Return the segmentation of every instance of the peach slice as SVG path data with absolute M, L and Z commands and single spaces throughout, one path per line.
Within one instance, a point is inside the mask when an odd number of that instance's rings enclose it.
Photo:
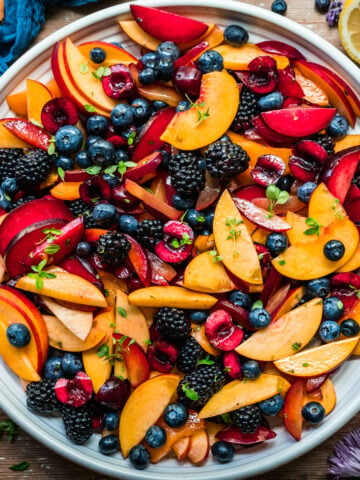
M 216 252 L 212 251 L 206 251 L 195 257 L 187 266 L 184 273 L 184 287 L 201 292 L 212 293 L 222 293 L 234 290 L 236 287 L 228 275 L 221 261 L 216 261 Z M 215 252 L 215 256 L 211 255 Z
M 150 426 L 154 425 L 162 414 L 165 408 L 171 401 L 176 390 L 179 380 L 178 375 L 169 374 L 164 375 L 159 375 L 146 381 L 133 391 L 126 403 L 121 413 L 119 429 L 119 437 L 122 454 L 126 459 L 132 447 L 140 443 L 145 436 L 146 432 Z
M 93 348 L 97 346 L 106 339 L 107 333 L 105 329 L 98 328 L 97 324 L 94 322 L 93 328 L 91 330 L 85 341 L 81 340 L 77 337 L 67 328 L 64 325 L 61 321 L 54 316 L 50 315 L 43 315 L 48 330 L 49 340 L 49 344 L 54 348 L 71 352 L 82 352 Z
M 10 109 L 17 115 L 21 117 L 27 118 L 27 94 L 26 90 L 21 90 L 21 91 L 11 94 L 6 97 L 6 100 Z
M 275 365 L 280 371 L 290 375 L 301 377 L 311 377 L 321 375 L 334 369 L 350 356 L 357 344 L 359 339 L 357 337 L 353 338 L 349 338 L 326 344 L 316 347 L 308 349 L 294 355 L 279 359 L 274 362 Z
M 178 286 L 150 286 L 152 287 L 142 288 L 131 292 L 128 297 L 129 304 L 130 304 L 142 307 L 167 307 L 191 309 L 209 309 L 217 302 L 217 298 L 207 294 L 198 292 L 194 292 Z
M 256 403 L 271 397 L 278 393 L 285 393 L 289 389 L 290 385 L 283 377 L 274 375 L 262 374 L 257 379 L 244 381 L 240 380 L 234 380 L 226 385 L 219 391 L 212 396 L 199 413 L 199 418 L 207 418 L 233 411 L 239 408 Z
M 27 79 L 26 82 L 27 104 L 27 115 L 29 120 L 34 121 L 41 123 L 41 112 L 43 107 L 47 102 L 53 98 L 53 97 L 50 91 L 45 85 L 40 82 L 35 80 Z
M 284 424 L 289 433 L 297 440 L 300 440 L 302 432 L 302 426 L 303 420 L 301 412 L 303 404 L 304 393 L 305 389 L 305 384 L 304 379 L 297 379 L 291 386 L 288 391 L 285 397 L 284 404 L 283 414 Z
M 324 407 L 325 411 L 325 415 L 327 415 L 335 408 L 336 404 L 336 392 L 333 383 L 328 377 L 323 384 L 319 389 L 321 395 L 320 397 L 315 395 L 316 391 L 312 393 L 306 393 L 303 398 L 303 405 L 311 401 L 316 401 L 320 403 Z
M 187 437 L 183 437 L 178 440 L 172 445 L 172 449 L 177 459 L 180 461 L 185 459 L 191 447 L 191 442 L 192 438 L 193 437 L 189 436 Z
M 17 375 L 21 378 L 28 381 L 38 381 L 41 379 L 39 375 L 33 365 L 29 357 L 24 349 L 20 349 L 13 346 L 9 343 L 7 339 L 6 333 L 7 325 L 2 321 L 0 321 L 0 353 L 4 361 L 10 369 Z
M 205 146 L 215 141 L 225 133 L 231 124 L 236 114 L 239 100 L 239 90 L 235 80 L 229 73 L 216 71 L 203 75 L 201 84 L 199 97 L 193 106 L 188 110 L 176 113 L 162 135 L 160 139 L 170 144 L 177 148 L 183 150 L 194 150 Z
M 247 43 L 239 47 L 235 47 L 225 44 L 219 46 L 213 49 L 222 55 L 224 62 L 224 68 L 232 70 L 248 70 L 248 64 L 257 57 L 266 55 L 272 57 L 276 61 L 278 69 L 283 69 L 289 65 L 289 60 L 286 56 L 266 53 L 260 48 L 254 44 Z
M 58 318 L 64 325 L 67 328 L 76 336 L 81 340 L 84 341 L 87 337 L 92 327 L 93 320 L 93 316 L 92 312 L 83 311 L 65 307 L 65 306 L 59 304 L 49 297 L 41 296 L 43 302 L 50 312 Z
M 191 438 L 191 444 L 190 449 L 187 456 L 191 462 L 197 465 L 201 465 L 208 457 L 210 449 L 209 437 L 205 429 L 200 429 L 193 434 Z
M 140 309 L 137 306 L 129 304 L 128 295 L 120 290 L 116 290 L 116 300 L 115 317 L 116 329 L 124 335 L 134 339 L 143 350 L 146 351 L 149 343 L 149 330 L 144 316 Z
M 342 218 L 347 217 L 346 211 L 342 206 L 336 197 L 329 191 L 327 187 L 324 183 L 320 183 L 315 189 L 312 194 L 310 198 L 308 209 L 308 216 L 314 218 L 320 225 L 327 226 L 333 221 L 337 218 Z
M 192 324 L 192 331 L 191 335 L 201 346 L 205 351 L 211 355 L 217 356 L 221 356 L 221 351 L 212 345 L 211 345 L 205 332 L 205 324 L 201 325 L 196 324 Z
M 297 243 L 289 247 L 281 254 L 272 260 L 273 267 L 281 274 L 286 277 L 299 280 L 308 280 L 328 275 L 335 271 L 347 262 L 353 255 L 358 246 L 359 238 L 359 234 L 357 229 L 353 222 L 346 218 L 334 220 L 329 226 L 325 228 L 322 235 L 315 240 L 309 243 Z M 325 244 L 331 240 L 339 240 L 345 245 L 345 252 L 342 258 L 337 261 L 331 261 L 326 258 L 323 252 Z
M 242 343 L 235 349 L 240 355 L 257 360 L 270 361 L 280 359 L 294 354 L 299 350 L 305 347 L 314 336 L 320 324 L 322 317 L 322 299 L 316 298 L 288 312 L 264 329 L 256 331 L 252 336 Z
M 106 293 L 106 298 L 109 306 L 115 306 L 116 300 L 116 296 L 118 289 L 126 293 L 128 292 L 127 284 L 126 284 L 125 280 L 120 279 L 111 273 L 105 270 L 99 270 L 98 273 L 102 282 L 104 286 L 104 289 Z
M 238 278 L 248 283 L 255 284 L 263 284 L 259 259 L 253 242 L 240 213 L 231 197 L 229 191 L 225 190 L 219 200 L 215 210 L 215 214 L 213 224 L 213 230 L 216 248 L 226 268 L 234 275 Z
M 100 66 L 111 66 L 115 64 L 122 64 L 127 65 L 133 62 L 137 63 L 137 59 L 131 54 L 127 51 L 122 48 L 111 43 L 106 42 L 96 40 L 98 41 L 91 41 L 80 44 L 77 48 L 78 48 L 79 52 L 89 60 L 89 64 L 96 70 Z M 91 61 L 90 57 L 90 53 L 93 48 L 100 48 L 104 50 L 106 54 L 106 60 L 100 64 L 97 64 Z
M 311 235 L 307 235 L 303 233 L 311 227 L 306 223 L 306 218 L 291 211 L 288 211 L 286 214 L 285 220 L 290 226 L 291 224 L 291 229 L 286 232 L 289 242 L 292 245 L 298 243 L 311 243 L 319 237 L 315 234 Z M 321 233 L 323 230 L 323 225 L 322 225 L 319 230 Z
M 56 278 L 43 278 L 43 284 L 42 288 L 37 288 L 36 283 L 36 279 L 28 276 L 24 276 L 19 278 L 16 283 L 16 288 L 34 293 L 48 296 L 56 299 L 63 300 L 78 304 L 100 307 L 107 307 L 108 305 L 104 296 L 99 289 L 88 281 L 77 275 L 62 271 L 56 271 Z
M 351 272 L 359 268 L 360 268 L 360 241 L 352 257 L 343 265 L 336 271 L 340 272 Z
M 283 303 L 279 307 L 278 309 L 273 312 L 273 322 L 280 318 L 286 313 L 287 313 L 294 308 L 305 294 L 305 288 L 302 286 L 290 290 Z
M 80 187 L 83 182 L 67 182 L 63 181 L 65 182 L 60 182 L 51 188 L 50 192 L 53 197 L 62 200 L 70 201 L 78 199 L 81 197 L 80 192 Z
M 347 135 L 343 138 L 336 141 L 335 144 L 335 151 L 336 153 L 340 151 L 344 150 L 348 148 L 355 147 L 360 145 L 360 134 L 353 134 L 351 135 Z

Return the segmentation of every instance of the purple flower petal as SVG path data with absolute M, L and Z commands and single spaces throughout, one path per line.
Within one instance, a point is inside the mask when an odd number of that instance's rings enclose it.
M 360 428 L 359 428 L 347 434 L 340 440 L 336 444 L 334 448 L 333 456 L 328 459 L 329 467 L 329 473 L 333 475 L 335 480 L 346 477 L 360 477 Z

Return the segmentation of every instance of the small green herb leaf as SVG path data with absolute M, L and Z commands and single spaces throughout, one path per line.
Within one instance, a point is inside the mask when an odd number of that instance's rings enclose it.
M 84 106 L 85 110 L 89 112 L 93 112 L 95 111 L 95 107 L 94 106 L 89 104 L 85 104 Z
M 101 166 L 95 165 L 92 166 L 85 169 L 85 171 L 91 175 L 96 175 L 100 173 L 101 171 Z
M 56 253 L 60 250 L 60 246 L 56 244 L 50 244 L 45 248 L 44 252 L 47 254 L 52 255 Z
M 8 419 L 7 419 L 0 422 L 0 437 L 1 439 L 4 434 L 11 443 L 19 434 L 19 431 L 17 426 L 12 420 Z
M 80 66 L 80 73 L 85 74 L 87 73 L 89 69 L 88 64 L 84 63 L 81 63 Z
M 254 302 L 254 304 L 253 304 L 251 309 L 253 310 L 259 308 L 263 308 L 263 302 L 260 300 L 256 300 L 258 301 Z
M 25 471 L 30 465 L 29 463 L 25 461 L 11 466 L 8 468 L 14 471 Z
M 65 175 L 65 173 L 62 167 L 58 167 L 57 171 L 58 175 L 62 181 L 64 181 Z
M 118 306 L 117 311 L 121 317 L 122 316 L 123 318 L 127 318 L 127 312 L 123 307 L 119 307 Z
M 193 401 L 197 401 L 198 399 L 198 395 L 196 391 L 190 388 L 188 388 L 189 383 L 186 383 L 182 385 L 182 389 L 185 394 L 187 398 Z

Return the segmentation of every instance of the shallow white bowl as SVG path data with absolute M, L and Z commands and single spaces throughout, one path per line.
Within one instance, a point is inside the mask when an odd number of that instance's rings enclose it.
M 99 454 L 97 446 L 99 438 L 96 434 L 86 446 L 71 445 L 65 438 L 61 420 L 37 416 L 28 411 L 25 404 L 25 396 L 18 380 L 0 360 L 0 404 L 2 409 L 32 436 L 57 453 L 85 467 L 109 476 L 122 479 L 163 480 L 177 479 L 206 480 L 212 477 L 218 480 L 243 479 L 266 472 L 290 461 L 314 448 L 338 430 L 360 410 L 360 377 L 359 360 L 354 359 L 346 363 L 333 377 L 338 398 L 336 409 L 319 426 L 306 429 L 300 442 L 295 442 L 279 423 L 277 430 L 278 434 L 275 439 L 258 446 L 241 450 L 232 462 L 222 465 L 209 459 L 203 467 L 195 467 L 188 463 L 180 464 L 174 460 L 166 460 L 143 471 L 134 470 L 119 454 L 109 457 Z M 152 0 L 143 3 L 147 5 L 165 7 L 169 10 L 223 26 L 233 23 L 240 23 L 249 30 L 251 42 L 269 39 L 282 40 L 299 48 L 308 59 L 316 60 L 337 71 L 360 94 L 358 85 L 359 69 L 333 46 L 309 30 L 289 20 L 264 9 L 233 1 L 171 0 L 160 1 Z M 50 64 L 49 60 L 54 43 L 70 35 L 76 43 L 91 40 L 118 41 L 136 53 L 136 48 L 122 33 L 117 24 L 118 19 L 131 18 L 128 3 L 94 13 L 67 26 L 42 41 L 21 57 L 0 79 L 0 118 L 8 117 L 9 111 L 5 99 L 9 92 L 23 89 L 27 77 L 45 82 L 51 78 Z

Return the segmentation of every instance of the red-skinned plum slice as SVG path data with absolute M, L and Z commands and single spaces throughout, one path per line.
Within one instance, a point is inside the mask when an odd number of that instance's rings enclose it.
M 233 304 L 229 300 L 223 299 L 219 299 L 212 309 L 213 312 L 220 309 L 224 310 L 231 316 L 232 320 L 241 326 L 249 330 L 253 330 L 248 320 L 249 316 L 249 312 L 241 306 Z
M 81 198 L 85 203 L 89 205 L 93 205 L 94 199 L 109 201 L 111 197 L 111 188 L 109 184 L 99 175 L 94 175 L 89 179 L 82 183 L 79 190 Z
M 233 196 L 237 198 L 246 200 L 251 201 L 255 198 L 267 197 L 266 196 L 266 189 L 263 187 L 259 185 L 246 185 L 240 187 L 233 192 Z
M 126 233 L 125 235 L 131 246 L 130 250 L 128 254 L 128 258 L 131 265 L 139 277 L 142 282 L 145 286 L 149 286 L 151 278 L 151 268 L 149 260 L 143 248 L 138 241 Z
M 184 66 L 186 66 L 190 64 L 197 58 L 208 48 L 209 44 L 207 41 L 203 40 L 196 45 L 191 48 L 174 62 L 174 70 L 176 71 L 179 67 Z
M 113 337 L 115 341 L 115 350 L 124 360 L 127 371 L 129 377 L 129 381 L 132 387 L 135 388 L 148 379 L 150 374 L 150 367 L 146 355 L 141 347 L 132 339 L 119 333 L 114 333 Z
M 38 126 L 27 120 L 20 119 L 18 120 L 10 121 L 3 124 L 5 128 L 9 130 L 13 134 L 22 140 L 35 147 L 43 150 L 47 151 L 50 145 L 51 137 L 45 130 Z
M 294 98 L 299 99 L 303 98 L 304 93 L 301 87 L 296 80 L 293 68 L 289 66 L 284 69 L 278 70 L 278 85 L 277 90 L 282 93 L 284 97 L 290 97 Z
M 282 218 L 277 215 L 269 215 L 269 211 L 255 205 L 251 202 L 247 200 L 236 198 L 234 198 L 234 202 L 241 213 L 249 220 L 259 226 L 267 230 L 271 231 L 282 232 L 290 229 L 292 227 L 285 222 Z
M 261 48 L 264 52 L 275 54 L 284 55 L 292 60 L 296 60 L 305 59 L 302 53 L 296 48 L 286 43 L 280 41 L 274 40 L 267 40 L 269 41 L 264 41 L 257 43 L 257 46 Z
M 233 426 L 221 431 L 216 434 L 216 438 L 222 441 L 238 445 L 253 445 L 276 437 L 276 433 L 268 427 L 261 425 L 255 432 L 250 434 L 241 432 L 239 429 Z
M 205 175 L 206 179 L 204 188 L 202 190 L 199 194 L 195 208 L 198 211 L 204 210 L 204 209 L 209 207 L 216 201 L 219 196 L 221 192 L 221 185 L 219 179 L 213 177 L 206 171 Z

